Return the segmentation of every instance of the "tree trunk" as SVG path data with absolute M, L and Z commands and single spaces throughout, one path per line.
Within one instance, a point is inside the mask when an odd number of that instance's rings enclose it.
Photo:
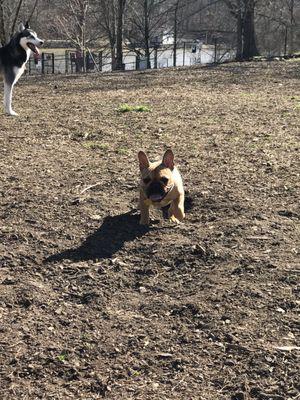
M 115 71 L 116 69 L 116 26 L 114 25 L 113 29 L 109 31 L 109 41 L 110 45 L 111 61 L 111 67 L 112 71 Z
M 159 48 L 155 47 L 154 52 L 154 69 L 157 69 L 158 67 L 158 49 Z
M 145 51 L 145 55 L 148 69 L 151 69 L 150 50 L 149 44 L 150 36 L 149 29 L 148 10 L 148 0 L 144 0 L 144 33 Z
M 104 31 L 107 38 L 109 42 L 111 58 L 111 67 L 112 71 L 116 70 L 116 42 L 117 20 L 117 5 L 116 0 L 100 0 L 99 3 L 100 11 L 99 9 L 99 14 L 101 18 L 100 26 Z
M 295 28 L 295 18 L 294 13 L 295 5 L 294 0 L 291 0 L 290 5 L 290 29 L 289 48 L 289 53 L 291 56 L 294 52 L 294 40 L 295 32 L 294 34 Z
M 240 8 L 237 12 L 236 19 L 237 24 L 236 26 L 237 32 L 236 30 L 237 38 L 237 46 L 236 57 L 236 61 L 241 61 L 243 57 L 243 30 L 242 15 L 241 10 Z
M 177 63 L 177 45 L 178 27 L 178 13 L 179 1 L 181 0 L 178 0 L 175 5 L 174 14 L 174 19 L 173 38 L 174 41 L 173 46 L 173 66 L 176 67 Z
M 110 50 L 111 52 L 111 65 L 112 71 L 116 70 L 116 60 L 115 47 L 113 46 L 112 45 Z
M 0 0 L 0 43 L 2 46 L 5 45 L 6 41 L 5 27 L 4 23 L 4 19 L 3 4 L 4 0 Z
M 84 16 L 81 28 L 82 30 L 82 36 L 81 40 L 82 44 L 82 48 L 83 64 L 83 72 L 85 73 L 87 70 L 86 53 L 86 34 L 85 36 L 86 25 L 85 14 Z
M 254 21 L 255 7 L 254 0 L 250 0 L 245 10 L 243 21 L 243 59 L 246 60 L 252 59 L 254 57 L 259 55 L 259 52 L 257 48 L 255 34 L 255 25 Z
M 122 70 L 123 68 L 123 19 L 126 0 L 118 0 L 117 17 L 117 22 L 116 43 L 116 67 L 114 67 L 118 70 Z

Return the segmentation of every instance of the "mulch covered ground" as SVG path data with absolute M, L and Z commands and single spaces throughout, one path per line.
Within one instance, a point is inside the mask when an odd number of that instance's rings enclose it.
M 300 400 L 299 346 L 299 184 L 300 62 L 231 64 L 215 67 L 64 77 L 23 78 L 15 89 L 14 108 L 21 116 L 15 119 L 0 114 L 0 398 L 4 400 L 47 399 L 240 400 Z M 167 147 L 173 147 L 187 190 L 187 215 L 184 224 L 175 225 L 154 212 L 149 230 L 138 225 L 138 171 L 137 150 L 144 149 L 153 160 L 161 156 Z M 123 104 L 149 106 L 150 112 L 119 112 L 119 106 Z

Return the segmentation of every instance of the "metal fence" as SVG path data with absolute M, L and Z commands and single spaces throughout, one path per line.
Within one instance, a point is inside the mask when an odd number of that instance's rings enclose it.
M 80 51 L 70 50 L 56 50 L 54 51 L 44 52 L 38 57 L 31 57 L 29 61 L 27 71 L 29 75 L 48 74 L 69 74 L 80 73 L 84 71 L 89 72 L 112 71 L 112 65 L 111 58 L 102 51 L 91 51 L 87 52 L 83 55 Z M 222 47 L 216 48 L 213 46 L 204 46 L 198 49 L 191 46 L 186 46 L 177 49 L 176 66 L 186 66 L 198 64 L 204 64 L 223 61 L 234 58 L 234 51 Z M 165 68 L 174 66 L 173 51 L 169 49 L 161 49 L 152 53 L 151 60 L 151 68 Z M 128 52 L 124 54 L 124 59 L 123 70 L 143 70 L 147 68 L 147 63 L 145 58 L 139 57 L 133 52 Z
M 88 53 L 85 57 L 85 61 L 82 55 L 77 52 L 68 50 L 63 53 L 59 54 L 52 52 L 42 52 L 39 57 L 31 57 L 28 63 L 28 72 L 30 75 L 39 74 L 67 74 L 80 73 L 85 69 L 90 72 L 97 71 L 102 71 L 102 53 Z

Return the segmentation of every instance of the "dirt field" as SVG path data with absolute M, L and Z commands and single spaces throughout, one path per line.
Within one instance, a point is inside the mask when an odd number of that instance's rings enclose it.
M 0 400 L 45 399 L 242 400 L 300 400 L 299 343 L 299 191 L 300 62 L 227 64 L 219 67 L 68 77 L 23 78 L 15 91 L 14 109 L 21 114 L 18 119 L 0 115 L 0 170 L 1 176 L 0 199 L 1 224 L 0 237 Z M 154 160 L 170 145 L 174 149 L 187 191 L 187 217 L 183 224 L 176 226 L 153 212 L 150 230 L 138 226 L 138 176 L 137 151 L 144 148 Z M 119 112 L 118 107 L 124 103 L 149 106 L 151 112 Z

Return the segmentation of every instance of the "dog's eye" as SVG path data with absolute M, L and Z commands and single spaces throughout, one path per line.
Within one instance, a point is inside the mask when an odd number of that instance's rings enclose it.
M 164 177 L 163 176 L 160 180 L 162 183 L 166 185 L 168 182 L 168 178 Z
M 146 178 L 144 178 L 143 181 L 146 185 L 147 184 L 152 180 L 148 177 Z

